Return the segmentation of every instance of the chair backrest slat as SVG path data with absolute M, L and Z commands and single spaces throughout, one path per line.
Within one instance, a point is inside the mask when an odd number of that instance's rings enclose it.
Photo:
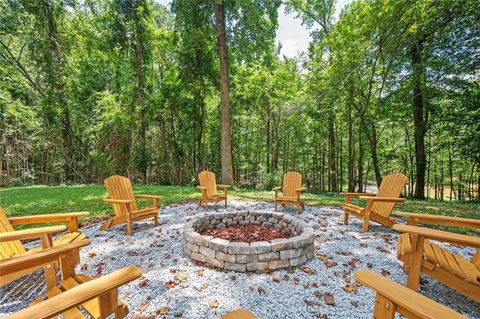
M 133 203 L 129 205 L 131 210 L 137 210 L 137 206 L 135 200 L 133 189 L 130 179 L 119 175 L 113 175 L 105 180 L 104 183 L 108 193 L 110 199 L 133 200 Z M 125 216 L 127 213 L 123 205 L 113 205 L 116 216 Z
M 26 250 L 22 244 L 19 240 L 13 240 L 15 241 L 0 242 L 0 260 L 9 258 L 23 254 Z M 6 215 L 6 214 L 2 208 L 0 208 L 0 233 L 12 231 L 14 230 Z
M 407 183 L 408 179 L 404 174 L 399 173 L 395 173 L 384 177 L 378 191 L 377 196 L 379 197 L 383 197 L 398 198 Z M 379 215 L 385 217 L 389 217 L 394 207 L 395 203 L 381 202 L 375 202 L 372 206 L 372 211 Z
M 283 179 L 283 183 L 282 190 L 283 196 L 290 197 L 296 197 L 297 193 L 296 192 L 297 189 L 301 188 L 302 184 L 302 175 L 299 173 L 294 171 L 290 171 L 285 174 Z
M 213 195 L 217 194 L 217 188 L 215 175 L 213 172 L 207 171 L 203 171 L 199 173 L 198 177 L 199 179 L 199 183 L 201 187 L 206 187 L 207 189 L 207 196 Z

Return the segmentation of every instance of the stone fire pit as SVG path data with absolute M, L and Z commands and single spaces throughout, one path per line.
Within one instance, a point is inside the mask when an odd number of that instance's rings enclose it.
M 302 265 L 314 257 L 314 240 L 313 229 L 306 227 L 303 222 L 293 216 L 281 213 L 256 211 L 240 211 L 238 212 L 214 213 L 190 221 L 184 225 L 183 234 L 183 246 L 185 254 L 195 261 L 207 263 L 217 268 L 240 272 L 252 271 L 260 272 Z M 246 226 L 249 225 L 258 225 L 276 228 L 289 234 L 290 238 L 275 239 L 270 241 L 244 242 L 233 242 L 223 239 L 199 234 L 208 229 L 218 229 L 233 226 Z

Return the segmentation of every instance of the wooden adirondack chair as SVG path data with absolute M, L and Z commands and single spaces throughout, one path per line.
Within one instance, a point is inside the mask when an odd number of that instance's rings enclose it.
M 291 171 L 284 174 L 283 181 L 283 187 L 279 186 L 272 189 L 275 194 L 274 201 L 275 211 L 277 211 L 277 205 L 280 204 L 284 206 L 287 205 L 294 205 L 298 206 L 298 211 L 303 210 L 304 204 L 300 199 L 300 195 L 306 189 L 302 187 L 302 175 L 297 172 Z M 282 192 L 282 196 L 277 195 L 280 192 Z
M 74 242 L 80 241 L 85 238 L 84 234 L 78 231 L 78 218 L 89 213 L 83 212 L 59 214 L 51 214 L 31 216 L 13 217 L 8 218 L 3 210 L 0 207 L 0 261 L 7 260 L 15 257 L 35 254 L 43 249 L 53 247 L 57 247 Z M 56 272 L 54 264 L 44 263 L 46 264 L 28 268 L 19 268 L 10 274 L 1 276 L 0 287 L 23 276 L 39 268 L 45 267 L 45 271 L 47 287 L 53 287 L 56 283 Z M 53 239 L 53 234 L 66 230 L 66 226 L 54 226 L 40 227 L 15 231 L 11 225 L 26 224 L 34 224 L 52 222 L 58 222 L 63 221 L 68 224 L 70 232 L 54 240 Z M 41 239 L 41 246 L 27 250 L 20 241 L 30 239 Z M 76 266 L 80 261 L 79 252 L 78 248 L 72 256 L 72 261 Z
M 46 249 L 34 254 L 12 258 L 0 262 L 0 274 L 7 276 L 19 269 L 24 269 L 42 265 L 46 263 L 59 262 L 61 266 L 62 281 L 60 285 L 49 288 L 46 293 L 45 297 L 35 301 L 27 308 L 3 318 L 14 319 L 21 318 L 38 319 L 51 318 L 61 314 L 65 319 L 76 318 L 85 318 L 79 308 L 80 306 L 94 318 L 106 318 L 113 314 L 116 319 L 124 318 L 128 313 L 128 307 L 118 300 L 118 288 L 123 285 L 141 276 L 141 269 L 137 267 L 127 267 L 96 279 L 83 275 L 75 274 L 75 268 L 72 257 L 79 248 L 91 244 L 87 239 L 78 242 Z
M 248 310 L 240 309 L 242 310 L 236 310 L 225 314 L 220 318 L 223 319 L 256 319 L 256 317 L 253 313 Z
M 356 281 L 376 291 L 376 297 L 373 316 L 374 319 L 393 319 L 396 312 L 407 318 L 416 319 L 467 319 L 467 317 L 462 315 L 443 305 L 436 302 L 382 276 L 373 272 L 365 270 L 361 270 L 355 273 Z
M 115 217 L 111 219 L 100 227 L 101 230 L 106 230 L 110 228 L 123 223 L 127 223 L 127 234 L 132 235 L 132 223 L 144 219 L 153 218 L 156 227 L 158 224 L 158 202 L 161 196 L 149 195 L 134 195 L 130 179 L 115 174 L 104 181 L 109 197 L 103 201 L 113 206 Z M 142 209 L 138 209 L 135 199 L 152 200 L 152 206 Z
M 448 286 L 462 294 L 480 303 L 480 238 L 433 229 L 406 225 L 396 224 L 392 228 L 404 234 L 398 236 L 397 251 L 397 258 L 403 262 L 403 266 L 408 275 L 407 287 L 416 291 L 418 288 L 421 272 Z M 470 261 L 458 254 L 454 253 L 431 242 L 431 240 L 449 243 L 466 247 L 472 247 L 477 249 L 476 253 Z M 459 225 L 467 225 L 471 222 L 467 221 L 459 221 Z M 440 222 L 446 222 L 441 217 Z M 478 222 L 475 227 L 478 229 Z M 431 216 L 429 220 L 433 220 Z M 450 219 L 449 223 L 453 223 Z M 475 226 L 475 222 L 471 225 Z
M 367 193 L 342 193 L 345 199 L 345 203 L 342 207 L 344 210 L 344 224 L 348 225 L 348 219 L 350 214 L 360 219 L 363 219 L 363 231 L 367 233 L 369 226 L 369 221 L 372 220 L 390 228 L 395 224 L 395 220 L 390 216 L 396 203 L 402 203 L 406 200 L 399 197 L 408 180 L 406 176 L 400 173 L 395 173 L 384 177 L 377 194 Z M 367 203 L 365 207 L 361 207 L 350 203 L 350 198 L 356 197 L 367 200 Z
M 198 206 L 205 202 L 205 210 L 208 211 L 208 202 L 212 202 L 216 203 L 220 201 L 224 201 L 225 208 L 227 208 L 227 203 L 228 189 L 232 186 L 221 184 L 216 184 L 215 174 L 209 171 L 202 171 L 198 176 L 200 186 L 196 186 L 201 190 L 202 198 L 198 202 Z M 223 188 L 223 193 L 218 193 L 217 188 Z

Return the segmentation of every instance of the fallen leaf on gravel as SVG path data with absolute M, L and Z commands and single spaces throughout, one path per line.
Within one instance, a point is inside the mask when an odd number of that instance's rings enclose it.
M 168 313 L 169 309 L 168 307 L 161 307 L 157 309 L 156 312 L 157 315 L 164 315 Z
M 132 317 L 132 319 L 155 319 L 155 316 L 151 315 L 145 315 L 137 313 L 135 313 Z
M 296 285 L 300 284 L 299 283 L 299 278 L 298 277 L 294 277 L 293 279 L 293 283 Z
M 300 266 L 302 267 L 299 267 L 302 271 L 310 275 L 312 275 L 316 274 L 316 271 L 314 269 L 304 266 Z
M 140 254 L 138 252 L 134 251 L 129 251 L 128 250 L 127 255 L 131 257 L 132 256 L 137 256 Z
M 288 275 L 284 275 L 283 278 L 284 281 L 289 281 L 289 276 Z
M 183 313 L 181 312 L 175 312 L 174 315 L 175 318 L 179 318 L 183 316 Z
M 292 267 L 293 268 L 289 268 L 287 271 L 288 274 L 293 274 L 295 272 L 296 268 Z
M 143 304 L 141 304 L 140 308 L 143 312 L 144 311 L 148 308 L 149 305 L 145 303 Z
M 328 318 L 326 314 L 323 314 L 319 312 L 317 312 L 313 315 L 317 318 L 323 319 L 327 319 Z
M 313 300 L 305 300 L 307 299 L 304 300 L 305 304 L 307 304 L 309 306 L 319 306 L 322 305 L 318 302 Z
M 333 295 L 327 292 L 323 294 L 323 299 L 327 305 L 335 306 L 335 302 L 334 297 Z
M 194 271 L 194 272 L 197 276 L 202 277 L 203 277 L 204 273 L 204 270 L 202 269 L 197 269 L 195 270 Z
M 92 258 L 98 255 L 94 252 L 90 252 L 86 255 L 91 258 Z
M 261 287 L 260 286 L 257 290 L 259 294 L 260 295 L 264 295 L 265 293 L 265 289 Z
M 338 263 L 333 261 L 326 261 L 324 262 L 326 267 L 329 268 L 334 267 L 338 265 Z
M 343 288 L 344 291 L 348 293 L 356 292 L 357 288 L 355 283 L 351 284 L 346 284 Z
M 177 280 L 181 282 L 186 282 L 184 281 L 188 280 L 188 274 L 185 272 L 181 272 L 174 278 Z
M 166 283 L 165 285 L 167 289 L 171 289 L 171 288 L 175 287 L 175 282 L 171 280 L 167 282 Z
M 353 307 L 358 308 L 359 305 L 358 302 L 354 301 L 352 301 L 351 304 Z
M 209 303 L 210 308 L 215 309 L 216 307 L 217 309 L 219 305 L 219 301 L 217 300 L 211 300 Z
M 386 276 L 390 275 L 390 272 L 388 270 L 384 269 L 382 269 L 381 272 L 382 276 Z
M 389 253 L 389 250 L 382 246 L 378 246 L 377 245 L 376 250 L 384 253 Z
M 277 276 L 272 276 L 272 281 L 276 283 L 280 282 L 280 278 Z
M 236 276 L 235 275 L 231 275 L 233 276 L 230 276 L 230 280 L 235 281 L 236 280 Z
M 315 296 L 319 298 L 320 298 L 324 295 L 319 291 L 318 290 L 314 291 L 313 295 L 314 293 L 314 297 Z
M 149 280 L 143 277 L 139 279 L 139 286 L 143 288 L 144 287 L 148 284 Z
M 171 273 L 176 273 L 178 270 L 174 268 L 172 268 L 168 271 Z
M 156 265 L 154 263 L 150 263 L 147 267 L 150 268 L 152 268 Z
M 318 288 L 318 283 L 314 282 L 313 284 L 312 282 L 312 287 L 314 288 Z
M 86 271 L 88 268 L 88 264 L 85 263 L 81 265 L 81 269 L 82 271 Z

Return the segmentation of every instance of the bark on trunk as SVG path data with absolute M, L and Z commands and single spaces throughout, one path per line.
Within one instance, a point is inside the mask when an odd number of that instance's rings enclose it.
M 58 41 L 58 33 L 50 4 L 48 1 L 44 0 L 42 3 L 43 14 L 47 29 L 49 45 L 53 55 L 54 77 L 53 89 L 61 109 L 62 134 L 64 151 L 64 167 L 65 179 L 68 181 L 73 181 L 74 177 L 74 163 L 72 139 L 72 132 L 69 107 L 63 68 L 63 56 Z
M 225 17 L 224 5 L 218 0 L 215 5 L 215 12 L 216 28 L 218 45 L 220 68 L 220 85 L 221 101 L 220 105 L 221 123 L 221 150 L 222 182 L 226 184 L 233 185 L 232 145 L 232 141 L 230 121 L 229 85 L 228 55 L 227 51 Z
M 137 81 L 137 97 L 136 102 L 139 109 L 139 148 L 138 168 L 141 174 L 142 182 L 146 183 L 147 177 L 147 165 L 146 142 L 145 102 L 145 85 L 144 62 L 144 53 L 142 40 L 143 36 L 142 27 L 140 21 L 140 17 L 136 16 L 135 19 L 135 36 L 136 40 L 135 49 L 135 66 Z M 135 9 L 135 15 L 137 13 L 138 6 Z
M 421 44 L 417 43 L 411 47 L 411 64 L 413 72 L 413 107 L 414 127 L 416 176 L 415 192 L 414 197 L 420 199 L 425 199 L 425 177 L 426 165 L 425 142 L 426 127 L 428 114 L 425 110 L 425 105 L 423 87 L 424 69 L 421 54 Z
M 332 110 L 329 116 L 328 122 L 329 120 L 328 127 L 329 149 L 329 191 L 337 192 L 337 178 L 336 165 L 335 142 L 335 134 L 334 125 L 335 119 Z
M 353 90 L 349 90 L 349 96 L 348 119 L 348 192 L 354 192 L 355 188 L 354 179 L 353 146 L 353 135 L 352 114 L 353 92 Z

